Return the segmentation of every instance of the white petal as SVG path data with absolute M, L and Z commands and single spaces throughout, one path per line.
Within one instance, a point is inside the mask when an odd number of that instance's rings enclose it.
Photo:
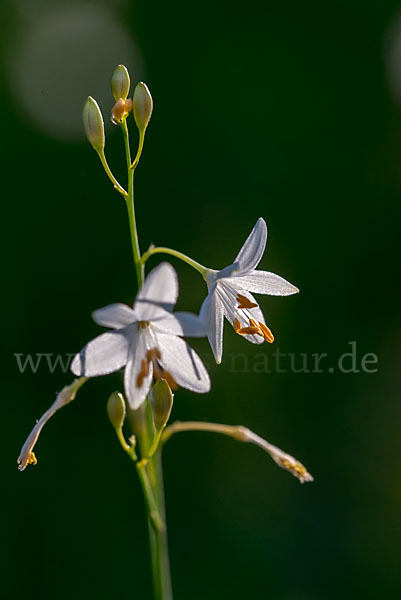
M 96 323 L 102 326 L 118 329 L 126 326 L 136 321 L 137 319 L 135 314 L 132 308 L 122 303 L 115 303 L 94 311 L 92 317 Z
M 238 304 L 237 297 L 238 292 L 228 280 L 224 280 L 220 281 L 217 287 L 217 293 L 223 305 L 224 314 L 232 326 L 236 318 L 242 327 L 249 327 L 250 325 L 249 319 L 251 318 L 258 322 L 259 321 L 265 323 L 263 314 L 259 306 L 249 309 L 237 309 Z M 243 337 L 248 341 L 256 344 L 260 344 L 264 342 L 263 337 L 258 335 L 244 335 Z M 251 294 L 247 293 L 246 295 L 250 302 L 257 304 L 257 303 Z
M 239 275 L 241 271 L 240 270 L 240 266 L 238 262 L 234 262 L 236 263 L 231 264 L 219 271 L 214 273 L 214 281 L 219 280 L 217 279 L 223 278 L 232 277 L 238 274 Z
M 128 341 L 126 336 L 119 331 L 102 334 L 87 344 L 74 358 L 71 365 L 71 369 L 74 374 L 78 376 L 94 377 L 111 373 L 120 369 L 126 364 L 128 355 Z
M 291 295 L 299 292 L 299 289 L 281 277 L 273 273 L 260 270 L 252 271 L 245 275 L 230 279 L 229 281 L 235 285 L 240 287 L 245 290 L 248 290 L 254 293 L 258 293 L 271 295 L 282 296 Z
M 240 272 L 244 273 L 256 268 L 260 261 L 265 250 L 267 238 L 267 227 L 264 219 L 259 218 L 256 224 L 235 259 L 234 263 L 239 263 Z
M 158 332 L 165 333 L 169 333 L 175 335 L 191 337 L 205 337 L 207 333 L 205 323 L 195 314 L 187 312 L 179 312 L 169 313 L 164 317 L 160 319 L 152 320 L 152 329 Z
M 171 312 L 176 304 L 178 293 L 178 281 L 176 271 L 169 263 L 163 262 L 153 269 L 146 279 L 142 288 L 138 293 L 134 304 L 134 308 L 139 320 L 151 320 L 164 315 L 161 309 Z
M 203 363 L 200 358 L 192 348 L 183 340 L 179 337 L 167 334 L 157 334 L 157 341 L 158 347 L 161 353 L 160 363 L 163 369 L 171 374 L 178 385 L 197 393 L 205 393 L 209 391 L 211 386 L 209 376 Z
M 145 330 L 138 331 L 135 344 L 130 345 L 128 360 L 124 375 L 124 386 L 126 394 L 130 407 L 134 410 L 138 408 L 144 401 L 149 391 L 153 375 L 153 367 L 152 363 L 147 363 L 148 367 L 148 372 L 146 376 L 139 378 L 143 365 L 142 361 L 146 359 L 147 350 L 149 350 L 149 346 L 147 343 L 147 336 Z
M 220 364 L 222 359 L 223 343 L 223 330 L 224 318 L 223 307 L 221 301 L 217 295 L 216 286 L 214 286 L 209 293 L 202 305 L 200 313 L 200 317 L 204 322 L 207 330 L 207 334 L 209 342 L 217 364 Z

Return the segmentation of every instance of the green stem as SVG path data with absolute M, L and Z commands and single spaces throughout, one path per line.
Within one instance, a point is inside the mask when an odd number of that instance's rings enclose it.
M 128 195 L 128 194 L 125 190 L 118 182 L 111 171 L 111 170 L 107 162 L 104 152 L 99 152 L 98 154 L 104 169 L 110 180 L 113 184 L 114 188 L 118 191 L 127 199 Z
M 169 560 L 167 532 L 167 528 L 157 528 L 153 526 L 152 518 L 148 518 L 153 581 L 155 600 L 173 600 Z M 152 488 L 157 505 L 158 513 L 165 524 L 166 519 L 162 467 L 160 449 L 147 463 L 145 469 L 149 476 L 149 480 Z
M 146 461 L 137 463 L 137 469 L 147 506 L 148 522 L 155 600 L 173 600 L 172 592 L 168 549 L 163 481 L 161 458 L 159 451 Z M 144 138 L 144 132 L 140 132 L 138 152 L 133 164 L 131 158 L 128 128 L 125 120 L 122 125 L 122 130 L 126 154 L 128 177 L 128 194 L 126 198 L 133 254 L 139 289 L 144 283 L 144 263 L 141 258 L 136 225 L 134 201 L 134 173 L 142 151 Z M 139 440 L 148 444 L 147 438 L 151 439 L 154 431 L 145 431 Z M 134 455 L 130 457 L 135 460 Z
M 134 161 L 130 166 L 131 170 L 135 170 L 139 162 L 142 152 L 144 143 L 145 135 L 145 130 L 140 130 L 139 133 L 139 142 L 138 147 L 137 154 Z
M 181 252 L 165 247 L 151 247 L 148 251 L 144 253 L 141 260 L 143 264 L 147 261 L 150 256 L 157 253 L 163 253 L 171 255 L 183 261 L 188 264 L 200 273 L 205 280 L 210 270 Z
M 126 198 L 132 247 L 134 261 L 139 289 L 142 285 L 144 280 L 144 268 L 141 259 L 136 223 L 134 199 L 134 169 L 131 168 L 131 155 L 130 150 L 128 128 L 125 120 L 122 125 L 122 130 L 124 139 L 126 154 L 128 177 L 128 194 Z
M 137 470 L 142 486 L 147 506 L 149 524 L 154 528 L 156 532 L 163 532 L 166 528 L 164 521 L 160 513 L 156 495 L 150 481 L 146 466 L 139 462 L 137 465 Z

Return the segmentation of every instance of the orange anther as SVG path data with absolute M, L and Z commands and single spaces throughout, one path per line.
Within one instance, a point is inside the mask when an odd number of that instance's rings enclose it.
M 146 355 L 147 359 L 148 362 L 152 362 L 155 359 L 160 359 L 161 355 L 159 349 L 155 347 L 153 348 L 148 350 Z
M 243 327 L 245 328 L 241 328 L 241 330 L 236 333 L 239 333 L 241 335 L 259 335 L 263 337 L 263 336 L 259 328 L 251 327 Z
M 241 327 L 241 325 L 238 319 L 235 318 L 233 322 L 233 326 L 234 330 L 236 333 L 240 333 Z
M 260 322 L 259 323 L 259 327 L 262 333 L 265 340 L 266 341 L 270 343 L 272 343 L 274 340 L 274 336 L 271 331 L 264 323 Z
M 239 304 L 237 307 L 239 309 L 248 309 L 253 308 L 258 306 L 257 304 L 250 301 L 247 297 L 243 295 L 238 293 L 236 300 L 237 300 Z
M 174 391 L 178 388 L 178 385 L 172 376 L 168 371 L 164 371 L 162 375 L 162 376 L 167 382 L 171 390 Z
M 136 383 L 138 388 L 142 386 L 144 379 L 148 374 L 149 372 L 149 367 L 148 363 L 145 359 L 141 359 L 141 369 L 137 377 Z

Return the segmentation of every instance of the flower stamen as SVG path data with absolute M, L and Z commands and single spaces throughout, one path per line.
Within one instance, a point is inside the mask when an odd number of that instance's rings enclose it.
M 238 319 L 234 319 L 233 323 L 233 327 L 235 332 L 240 335 L 258 335 L 264 338 L 264 340 L 270 343 L 274 342 L 274 337 L 270 329 L 262 322 L 257 322 L 253 319 L 249 318 L 249 327 L 242 327 Z
M 37 463 L 37 459 L 34 452 L 32 450 L 29 454 L 28 459 L 27 457 L 26 465 L 31 465 L 29 464 L 36 465 Z
M 146 362 L 144 358 L 141 364 L 145 363 L 147 369 L 146 376 L 149 372 L 149 364 L 152 363 L 153 367 L 154 379 L 165 379 L 169 385 L 172 391 L 176 390 L 178 387 L 178 385 L 171 374 L 167 371 L 163 369 L 160 363 L 161 355 L 160 350 L 156 347 L 155 347 L 148 350 L 146 356 Z M 142 374 L 142 369 L 138 377 Z
M 250 301 L 247 297 L 239 293 L 238 292 L 236 299 L 239 304 L 236 309 L 249 309 L 254 308 L 258 306 L 258 304 Z
M 141 388 L 143 384 L 145 377 L 148 375 L 149 371 L 149 363 L 147 360 L 143 359 L 141 361 L 141 369 L 137 377 L 137 379 L 136 383 L 138 388 Z
M 262 333 L 264 338 L 268 343 L 272 343 L 274 340 L 274 336 L 269 328 L 263 323 L 259 321 L 259 327 Z
M 233 326 L 234 330 L 238 335 L 241 329 L 241 325 L 238 319 L 235 318 L 233 322 Z

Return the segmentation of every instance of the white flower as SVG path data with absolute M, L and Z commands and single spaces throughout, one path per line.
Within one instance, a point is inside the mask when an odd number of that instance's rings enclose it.
M 178 284 L 176 272 L 169 263 L 161 263 L 150 273 L 135 300 L 133 308 L 123 304 L 113 304 L 97 310 L 92 315 L 96 323 L 115 330 L 101 335 L 90 342 L 74 358 L 71 367 L 74 374 L 91 377 L 108 374 L 125 367 L 124 384 L 127 399 L 132 409 L 137 409 L 144 401 L 149 391 L 153 377 L 163 377 L 172 385 L 177 384 L 194 392 L 205 393 L 211 389 L 209 376 L 200 358 L 180 336 L 201 337 L 206 335 L 205 326 L 195 314 L 180 312 L 172 313 L 178 294 Z
M 235 259 L 234 263 L 219 271 L 209 269 L 205 276 L 209 293 L 202 306 L 200 316 L 205 322 L 207 328 L 209 341 L 217 363 L 221 363 L 222 355 L 224 315 L 238 334 L 242 335 L 248 340 L 254 343 L 273 342 L 274 336 L 266 325 L 262 312 L 254 298 L 250 292 L 282 296 L 289 295 L 299 292 L 297 288 L 281 277 L 273 273 L 259 270 L 255 270 L 261 259 L 266 246 L 267 236 L 267 225 L 260 217 Z

